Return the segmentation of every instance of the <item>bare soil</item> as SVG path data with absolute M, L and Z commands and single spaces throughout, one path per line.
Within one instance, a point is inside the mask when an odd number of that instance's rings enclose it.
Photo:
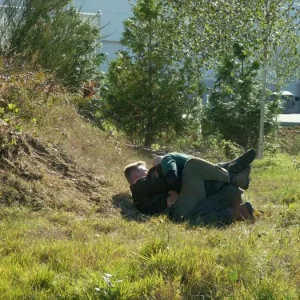
M 105 200 L 107 185 L 100 174 L 93 174 L 80 168 L 70 156 L 57 147 L 49 145 L 42 140 L 31 136 L 13 132 L 2 131 L 0 135 L 0 177 L 1 181 L 0 190 L 0 203 L 7 205 L 27 205 L 37 210 L 49 208 L 50 209 L 62 209 L 65 211 L 75 211 L 79 213 L 98 212 L 105 214 L 115 213 L 113 204 L 108 204 Z

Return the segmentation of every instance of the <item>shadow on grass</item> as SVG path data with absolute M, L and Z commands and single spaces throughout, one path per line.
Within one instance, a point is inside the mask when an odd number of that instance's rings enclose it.
M 128 193 L 121 193 L 114 195 L 112 198 L 112 202 L 116 207 L 120 208 L 122 216 L 127 220 L 129 221 L 144 222 L 148 221 L 150 218 L 150 216 L 145 215 L 135 208 L 131 195 Z

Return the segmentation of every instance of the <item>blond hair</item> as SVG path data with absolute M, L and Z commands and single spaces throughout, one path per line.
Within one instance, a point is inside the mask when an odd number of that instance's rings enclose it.
M 154 156 L 153 162 L 153 166 L 156 166 L 160 164 L 162 160 L 163 156 L 156 156 L 155 158 Z
M 145 161 L 138 161 L 127 165 L 124 169 L 124 175 L 128 182 L 130 182 L 132 174 L 139 166 L 146 166 L 146 165 Z

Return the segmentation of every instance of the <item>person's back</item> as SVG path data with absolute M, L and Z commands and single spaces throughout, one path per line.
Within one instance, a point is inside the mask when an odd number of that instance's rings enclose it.
M 180 177 L 182 176 L 182 172 L 185 164 L 192 156 L 181 153 L 173 152 L 167 154 L 162 158 L 161 163 L 162 175 L 165 176 L 171 171 L 171 172 L 176 173 Z
M 140 211 L 146 214 L 153 214 L 160 213 L 164 212 L 167 207 L 168 189 L 161 178 L 154 178 L 152 179 L 148 177 L 144 177 L 139 179 L 132 185 L 130 185 L 130 188 L 134 204 Z
M 181 153 L 173 152 L 167 154 L 162 157 L 161 158 L 160 163 L 158 168 L 160 177 L 162 177 L 165 181 L 169 189 L 169 190 L 173 190 L 179 192 L 180 192 L 181 186 L 181 182 L 182 174 L 184 167 L 186 163 L 192 156 Z
M 149 214 L 161 213 L 167 208 L 167 204 L 168 190 L 164 182 L 161 178 L 149 178 L 147 175 L 147 170 L 145 162 L 139 161 L 140 162 L 135 162 L 126 166 L 124 170 L 124 174 L 129 184 L 132 195 L 133 201 L 135 205 L 140 211 L 144 213 Z

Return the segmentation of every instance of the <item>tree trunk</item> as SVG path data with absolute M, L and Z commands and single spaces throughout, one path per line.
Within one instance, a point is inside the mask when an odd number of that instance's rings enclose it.
M 265 42 L 264 47 L 264 56 L 262 76 L 262 87 L 261 100 L 260 119 L 259 137 L 258 144 L 258 149 L 257 158 L 261 159 L 263 158 L 264 144 L 264 124 L 265 104 L 266 86 L 266 82 L 267 62 L 268 56 L 267 49 L 267 42 Z
M 151 131 L 151 129 L 149 130 L 147 130 L 144 142 L 144 147 L 147 148 L 151 148 L 151 147 L 153 143 L 153 135 Z

